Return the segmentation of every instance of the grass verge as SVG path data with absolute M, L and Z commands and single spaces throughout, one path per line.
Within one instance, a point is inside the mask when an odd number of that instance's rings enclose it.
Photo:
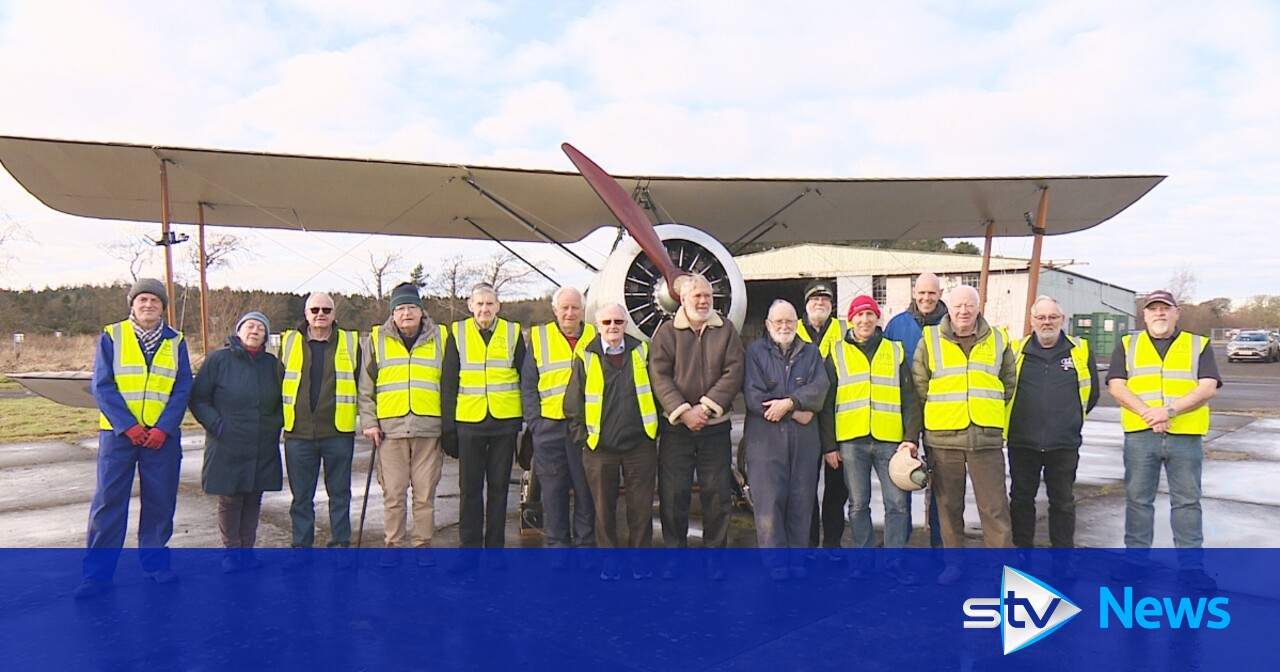
M 98 431 L 98 410 L 67 406 L 39 397 L 21 397 L 17 398 L 0 398 L 0 443 L 10 443 L 84 438 L 95 435 Z M 188 411 L 182 426 L 183 432 L 202 431 Z

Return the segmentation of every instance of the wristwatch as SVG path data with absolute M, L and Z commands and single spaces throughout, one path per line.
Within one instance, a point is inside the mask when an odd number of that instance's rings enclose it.
M 1172 419 L 1172 418 L 1176 417 L 1177 413 L 1176 409 L 1171 405 L 1166 407 L 1167 416 Z

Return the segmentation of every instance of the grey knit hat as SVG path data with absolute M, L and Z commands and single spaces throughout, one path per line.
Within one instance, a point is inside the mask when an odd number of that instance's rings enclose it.
M 421 309 L 424 307 L 420 297 L 418 287 L 411 283 L 401 283 L 392 290 L 390 297 L 390 307 L 393 312 L 398 306 L 407 305 L 414 305 Z
M 255 320 L 263 324 L 267 333 L 270 334 L 271 330 L 269 321 L 263 313 L 256 311 L 250 311 L 241 317 L 236 323 L 235 332 L 238 333 L 240 329 L 246 321 Z
M 169 300 L 164 283 L 158 279 L 150 278 L 138 278 L 132 286 L 128 294 L 128 300 L 130 307 L 137 295 L 144 293 L 151 294 L 157 297 L 161 300 L 163 308 L 167 310 Z

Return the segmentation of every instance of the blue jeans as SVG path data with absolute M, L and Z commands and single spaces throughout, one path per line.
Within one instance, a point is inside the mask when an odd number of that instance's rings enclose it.
M 324 439 L 311 440 L 286 437 L 285 442 L 285 458 L 292 499 L 290 511 L 292 526 L 292 546 L 309 548 L 314 544 L 315 526 L 314 498 L 321 466 L 323 461 L 326 491 L 329 499 L 328 503 L 331 537 L 329 547 L 350 545 L 351 529 L 350 517 L 351 477 L 355 435 L 343 435 Z
M 1203 534 L 1201 500 L 1201 477 L 1203 457 L 1202 435 L 1180 435 L 1141 431 L 1125 433 L 1124 451 L 1126 506 L 1125 529 L 1125 544 L 1130 562 L 1144 565 L 1153 540 L 1154 506 L 1162 465 L 1166 474 L 1171 503 L 1171 527 L 1181 569 L 1194 569 L 1203 567 Z
M 839 443 L 845 481 L 848 488 L 851 506 L 849 520 L 853 537 L 853 548 L 872 548 L 874 544 L 874 532 L 869 505 L 871 497 L 870 475 L 874 467 L 881 486 L 882 498 L 885 507 L 884 548 L 902 548 L 906 546 L 910 535 L 910 501 L 909 494 L 895 486 L 889 476 L 889 463 L 897 448 L 897 444 L 873 440 L 869 438 Z

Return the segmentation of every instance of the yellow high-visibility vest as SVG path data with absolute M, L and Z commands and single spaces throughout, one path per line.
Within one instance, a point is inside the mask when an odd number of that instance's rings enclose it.
M 831 355 L 837 372 L 835 410 L 835 429 L 837 442 L 849 441 L 871 435 L 876 440 L 888 442 L 901 442 L 904 435 L 901 400 L 900 371 L 905 351 L 900 343 L 882 338 L 870 362 L 857 346 L 842 339 L 832 350 Z
M 564 394 L 571 375 L 572 362 L 576 350 L 581 349 L 595 338 L 596 332 L 593 325 L 585 324 L 575 347 L 571 349 L 568 341 L 554 321 L 531 329 L 531 348 L 539 374 L 538 387 L 541 417 L 549 419 L 560 420 L 565 419 L 563 408 Z
M 942 337 L 939 325 L 924 327 L 922 341 L 926 349 L 926 361 L 931 374 L 924 406 L 925 428 L 933 431 L 946 430 L 959 431 L 972 424 L 980 426 L 1003 429 L 1005 422 L 1005 388 L 999 376 L 1003 355 L 1008 342 L 1006 334 L 998 327 L 990 327 L 987 336 L 977 341 L 967 358 L 959 345 Z
M 370 332 L 374 359 L 377 365 L 377 377 L 375 389 L 377 418 L 403 417 L 411 413 L 418 416 L 441 417 L 441 392 L 442 364 L 449 332 L 439 327 L 435 338 L 416 345 L 410 353 L 397 333 L 382 333 L 380 326 L 374 326 Z
M 1131 335 L 1122 336 L 1122 342 L 1126 353 L 1127 387 L 1151 408 L 1168 406 L 1197 387 L 1199 382 L 1199 357 L 1209 345 L 1209 339 L 1182 331 L 1173 341 L 1162 360 L 1148 333 L 1144 330 L 1135 338 Z M 1194 410 L 1179 414 L 1170 420 L 1168 432 L 1172 434 L 1195 435 L 1207 435 L 1210 425 L 1210 411 L 1206 404 Z M 1122 407 L 1122 428 L 1127 432 L 1142 431 L 1150 428 L 1140 415 Z
M 334 351 L 335 387 L 335 430 L 342 432 L 354 432 L 357 418 L 357 389 L 356 378 L 358 333 L 353 330 L 337 330 L 337 346 Z M 307 349 L 304 337 L 298 330 L 287 330 L 282 334 L 281 359 L 286 367 L 282 386 L 282 400 L 285 431 L 291 431 L 295 421 L 295 405 L 297 401 L 304 360 L 303 351 Z
M 584 388 L 585 406 L 585 419 L 588 433 L 587 444 L 591 450 L 595 450 L 599 444 L 602 420 L 604 388 L 604 375 L 601 357 L 590 351 L 579 349 L 575 353 L 583 362 L 586 376 Z M 658 429 L 658 416 L 647 370 L 647 345 L 643 343 L 632 351 L 633 376 L 636 388 L 636 395 L 642 421 L 647 436 L 651 439 L 656 438 Z
M 459 352 L 460 372 L 455 421 L 479 423 L 489 414 L 496 419 L 522 418 L 522 407 L 519 386 L 519 373 L 514 366 L 514 356 L 521 325 L 498 318 L 494 324 L 491 338 L 487 347 L 474 318 L 453 323 L 452 328 Z
M 827 328 L 821 342 L 816 344 L 822 358 L 827 358 L 836 344 L 843 342 L 843 337 L 847 327 L 843 320 L 836 319 L 834 324 Z M 797 337 L 806 342 L 813 343 L 813 337 L 809 332 L 806 321 L 801 319 L 797 326 Z
M 1092 381 L 1088 367 L 1090 352 L 1087 338 L 1066 336 L 1068 342 L 1072 344 L 1070 355 L 1076 369 L 1079 394 L 1083 419 L 1088 411 L 1088 404 L 1092 388 Z M 1012 344 L 1016 358 L 1016 373 L 1019 381 L 1025 356 L 1025 346 L 1034 335 L 1030 335 Z M 1008 421 L 1011 416 L 1017 393 L 1017 389 L 1015 384 L 1014 395 L 1007 404 L 1006 415 L 1006 422 L 1004 436 L 1008 439 Z
M 183 338 L 181 331 L 175 338 L 162 339 L 149 367 L 130 321 L 126 320 L 105 326 L 104 330 L 113 342 L 114 355 L 112 365 L 113 376 L 119 392 L 138 423 L 153 428 L 168 402 L 177 376 L 177 349 Z M 100 413 L 99 424 L 100 429 L 110 431 L 114 429 L 105 414 Z

